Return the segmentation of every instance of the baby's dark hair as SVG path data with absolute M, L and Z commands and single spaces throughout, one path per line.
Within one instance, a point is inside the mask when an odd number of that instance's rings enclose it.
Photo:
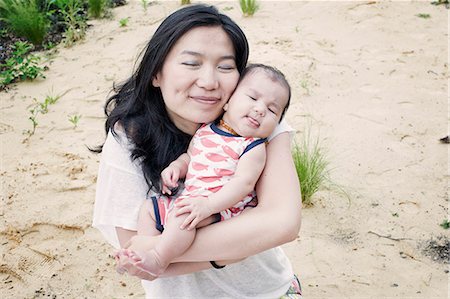
M 245 68 L 241 74 L 238 84 L 248 75 L 260 70 L 264 71 L 272 80 L 280 83 L 286 87 L 288 91 L 288 99 L 287 103 L 282 112 L 281 116 L 280 121 L 282 120 L 290 104 L 291 92 L 291 88 L 285 76 L 281 71 L 274 67 L 268 65 L 256 63 L 254 64 L 250 64 Z

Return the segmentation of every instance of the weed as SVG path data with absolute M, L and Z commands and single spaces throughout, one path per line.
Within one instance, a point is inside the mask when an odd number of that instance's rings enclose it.
M 255 1 L 257 0 L 239 0 L 239 3 L 244 16 L 246 17 L 251 16 L 253 16 L 255 12 L 259 9 L 259 4 Z
M 123 18 L 119 20 L 120 27 L 126 27 L 128 24 L 129 18 L 127 17 L 128 18 Z
M 149 3 L 148 4 L 148 0 L 141 0 L 141 3 L 144 9 L 144 11 L 146 11 Z
M 52 96 L 48 95 L 44 100 L 42 103 L 38 103 L 38 108 L 39 106 L 40 111 L 42 114 L 46 114 L 48 111 L 49 104 L 50 105 L 52 105 L 56 103 L 60 97 L 61 96 Z
M 43 102 L 38 102 L 35 98 L 33 99 L 34 103 L 34 104 L 30 110 L 30 114 L 29 118 L 32 123 L 32 129 L 30 130 L 25 131 L 25 135 L 26 133 L 30 138 L 35 132 L 36 128 L 38 125 L 37 118 L 39 114 L 44 114 L 48 113 L 49 104 L 50 105 L 51 105 L 55 104 L 62 95 L 53 96 L 51 95 L 47 95 Z
M 103 16 L 105 14 L 106 8 L 106 1 L 104 0 L 88 0 L 88 9 L 89 15 L 95 18 L 99 18 Z
M 0 0 L 0 20 L 5 22 L 10 30 L 16 33 L 17 35 L 25 38 L 36 45 L 41 45 L 47 33 L 50 25 L 50 23 L 45 13 L 38 10 L 37 0 Z
M 76 0 L 51 0 L 58 8 L 59 12 L 62 16 L 64 20 L 66 26 L 66 30 L 64 34 L 65 38 L 64 42 L 66 47 L 70 47 L 76 42 L 84 38 L 87 25 L 86 20 L 82 13 L 83 11 L 83 5 L 82 1 Z
M 431 17 L 431 16 L 430 14 L 420 13 L 416 15 L 416 16 L 420 18 L 427 19 Z
M 305 90 L 307 95 L 310 95 L 309 81 L 307 79 L 303 79 L 300 83 L 301 87 Z
M 233 10 L 233 7 L 231 6 L 227 6 L 222 9 L 224 11 L 229 11 Z
M 191 4 L 191 1 L 189 0 L 181 0 L 181 5 L 187 5 Z
M 450 221 L 446 219 L 440 224 L 441 227 L 445 229 L 449 229 L 450 227 Z
M 8 33 L 7 29 L 0 29 L 0 38 L 2 38 L 6 37 Z
M 68 116 L 68 120 L 74 125 L 74 129 L 77 128 L 78 123 L 81 118 L 81 115 L 75 114 L 70 116 Z
M 33 126 L 31 130 L 27 130 L 26 133 L 27 134 L 30 136 L 32 136 L 35 132 L 37 125 L 38 127 L 37 116 L 39 112 L 40 112 L 37 106 L 36 106 L 31 109 L 30 110 L 31 116 L 30 114 L 29 118 L 32 123 L 32 127 Z
M 45 77 L 42 73 L 44 69 L 38 65 L 39 57 L 35 55 L 31 54 L 27 55 L 27 53 L 34 47 L 26 42 L 16 42 L 13 47 L 14 50 L 11 57 L 7 59 L 5 64 L 0 64 L 0 68 L 5 70 L 0 73 L 0 90 L 4 89 L 7 85 L 14 82 L 18 79 L 22 81 L 28 79 L 33 80 L 39 76 L 45 78 Z
M 292 154 L 301 189 L 302 202 L 306 205 L 312 205 L 311 198 L 325 182 L 329 181 L 329 174 L 327 168 L 329 164 L 321 147 L 320 147 L 318 138 L 312 142 L 309 131 L 304 137 L 301 144 L 295 143 Z
M 51 41 L 47 42 L 49 43 L 44 44 L 44 49 L 46 50 L 50 50 L 56 47 L 57 44 L 56 44 Z

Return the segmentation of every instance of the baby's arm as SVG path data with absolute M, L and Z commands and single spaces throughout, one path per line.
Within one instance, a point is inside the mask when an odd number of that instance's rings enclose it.
M 255 185 L 264 168 L 266 156 L 266 152 L 265 145 L 263 144 L 253 148 L 247 152 L 239 159 L 235 173 L 229 182 L 226 183 L 220 190 L 215 193 L 210 195 L 207 199 L 189 198 L 184 199 L 177 204 L 179 208 L 177 215 L 185 213 L 190 213 L 180 228 L 194 229 L 198 223 L 205 218 L 213 214 L 218 213 L 233 206 L 248 195 L 255 187 Z

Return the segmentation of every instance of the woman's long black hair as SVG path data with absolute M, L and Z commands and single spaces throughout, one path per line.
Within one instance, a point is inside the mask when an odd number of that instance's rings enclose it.
M 160 89 L 155 87 L 151 84 L 152 80 L 162 68 L 167 55 L 176 42 L 187 32 L 195 27 L 206 26 L 220 26 L 227 34 L 234 45 L 237 68 L 240 74 L 247 64 L 249 49 L 247 39 L 238 25 L 227 16 L 218 12 L 215 7 L 198 4 L 185 7 L 176 11 L 167 17 L 158 28 L 148 43 L 139 65 L 131 77 L 122 84 L 113 88 L 114 94 L 106 101 L 105 110 L 107 117 L 105 125 L 106 134 L 110 129 L 116 138 L 115 123 L 119 123 L 134 146 L 131 155 L 132 160 L 140 159 L 144 176 L 150 189 L 160 192 L 160 172 L 187 150 L 191 137 L 177 128 L 169 118 Z

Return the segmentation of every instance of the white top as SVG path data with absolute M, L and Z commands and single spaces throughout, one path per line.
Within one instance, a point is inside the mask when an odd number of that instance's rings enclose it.
M 293 271 L 290 263 L 281 248 L 273 248 L 221 269 L 211 269 L 189 274 L 166 278 L 159 278 L 154 281 L 142 281 L 147 298 L 224 298 L 279 298 L 287 291 L 293 278 Z M 98 176 L 93 219 L 93 226 L 99 230 L 110 244 L 116 248 L 120 247 L 115 228 L 120 227 L 130 230 L 137 230 L 137 220 L 140 207 L 147 196 L 148 188 L 138 161 L 132 161 L 130 157 L 132 145 L 121 131 L 117 130 L 118 136 L 117 140 L 110 131 L 103 147 Z M 292 133 L 293 129 L 283 120 L 268 139 L 269 141 L 278 134 L 288 132 Z

